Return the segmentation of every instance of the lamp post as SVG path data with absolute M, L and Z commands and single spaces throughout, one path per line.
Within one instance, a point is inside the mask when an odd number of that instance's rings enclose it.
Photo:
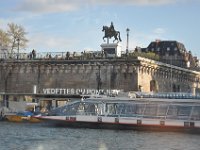
M 0 49 L 1 47 L 0 51 L 1 50 L 3 46 L 1 36 L 0 39 Z
M 18 47 L 17 60 L 19 57 L 19 45 L 20 39 L 18 38 L 17 37 Z
M 127 35 L 127 39 L 126 52 L 126 56 L 128 56 L 128 50 L 129 38 L 129 33 L 130 29 L 128 28 L 126 29 Z

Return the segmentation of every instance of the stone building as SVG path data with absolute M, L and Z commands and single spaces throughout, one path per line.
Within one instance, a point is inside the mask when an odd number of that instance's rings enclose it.
M 184 44 L 181 43 L 176 41 L 165 41 L 157 40 L 150 43 L 147 48 L 142 48 L 141 51 L 144 52 L 152 52 L 156 54 L 160 57 L 160 61 L 166 63 L 170 64 L 184 68 L 189 68 L 194 70 L 198 68 L 198 61 L 197 57 L 193 57 L 191 51 L 187 51 L 184 45 Z

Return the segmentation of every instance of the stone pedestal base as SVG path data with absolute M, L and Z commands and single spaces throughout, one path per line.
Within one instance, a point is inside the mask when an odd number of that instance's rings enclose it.
M 108 44 L 101 44 L 102 51 L 104 54 L 106 58 L 108 58 L 121 57 L 122 47 L 120 43 L 110 43 Z

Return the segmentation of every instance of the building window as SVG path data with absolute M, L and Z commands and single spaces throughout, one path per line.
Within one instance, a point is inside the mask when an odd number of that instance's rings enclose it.
M 170 47 L 167 47 L 167 51 L 170 51 Z

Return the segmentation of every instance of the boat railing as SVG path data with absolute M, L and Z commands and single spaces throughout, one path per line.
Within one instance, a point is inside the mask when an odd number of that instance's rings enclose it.
M 161 98 L 176 99 L 200 99 L 200 95 L 198 94 L 195 95 L 191 93 L 187 93 L 179 92 L 180 93 L 176 92 L 163 93 L 159 93 L 147 92 L 149 93 L 143 92 L 135 92 L 137 98 Z

